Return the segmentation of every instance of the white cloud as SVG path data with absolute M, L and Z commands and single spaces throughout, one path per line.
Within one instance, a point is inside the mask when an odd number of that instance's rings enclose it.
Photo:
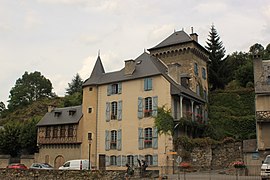
M 92 34 L 84 34 L 80 36 L 79 41 L 82 42 L 87 45 L 92 45 L 100 41 L 100 39 L 96 36 Z
M 34 11 L 31 10 L 27 12 L 24 19 L 24 27 L 27 29 L 32 29 L 36 27 L 41 25 L 42 23 L 38 15 L 38 14 Z
M 207 2 L 203 1 L 202 2 L 197 4 L 198 5 L 193 8 L 198 12 L 196 13 L 200 13 L 213 14 L 217 13 L 220 14 L 227 11 L 228 9 L 226 4 L 223 0 L 223 2 L 219 1 L 211 1 Z
M 173 30 L 177 30 L 175 29 L 175 25 L 171 24 L 165 24 L 163 25 L 154 27 L 149 33 L 148 37 L 150 41 L 155 42 L 153 43 L 157 43 L 157 41 L 161 41 L 162 40 L 167 36 L 173 33 Z

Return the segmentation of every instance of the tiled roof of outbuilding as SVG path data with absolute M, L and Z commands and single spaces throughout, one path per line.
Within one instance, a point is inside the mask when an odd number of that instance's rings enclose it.
M 82 106 L 75 106 L 71 107 L 59 108 L 54 108 L 51 112 L 47 112 L 43 118 L 41 119 L 37 125 L 38 126 L 56 125 L 67 124 L 74 124 L 79 122 L 83 115 L 82 112 Z

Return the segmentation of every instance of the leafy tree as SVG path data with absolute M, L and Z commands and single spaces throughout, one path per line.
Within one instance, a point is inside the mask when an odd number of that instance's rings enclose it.
M 7 109 L 5 107 L 5 104 L 2 102 L 0 102 L 0 114 L 3 110 Z
M 73 78 L 71 83 L 68 83 L 68 87 L 69 86 L 66 90 L 66 93 L 69 95 L 71 95 L 78 92 L 81 93 L 82 93 L 82 89 L 83 81 L 81 77 L 80 77 L 78 73 L 77 73 L 74 78 Z
M 15 122 L 11 121 L 4 125 L 4 129 L 2 130 L 0 130 L 0 137 L 1 141 L 0 142 L 0 146 L 1 152 L 5 154 L 9 154 L 13 157 L 15 157 L 20 153 L 21 149 L 21 145 L 19 141 L 20 131 L 21 126 L 19 122 Z
M 225 86 L 225 81 L 227 73 L 223 71 L 227 70 L 228 69 L 224 67 L 226 66 L 224 59 L 225 53 L 226 51 L 221 40 L 220 41 L 220 37 L 217 32 L 217 31 L 214 26 L 215 25 L 212 25 L 209 33 L 209 37 L 207 40 L 207 46 L 204 47 L 210 52 L 210 62 L 208 67 L 209 77 L 209 83 L 212 91 L 218 88 L 219 88 L 223 89 Z
M 46 79 L 40 72 L 34 71 L 36 72 L 32 73 L 25 72 L 23 76 L 17 80 L 15 86 L 11 89 L 9 97 L 10 99 L 9 101 L 8 108 L 12 110 L 13 109 L 17 107 L 27 105 L 41 98 L 47 97 L 51 97 L 53 96 L 52 89 L 52 84 L 49 79 Z
M 37 148 L 37 128 L 36 126 L 40 119 L 41 118 L 33 118 L 29 120 L 24 122 L 21 128 L 21 130 L 20 134 L 19 139 L 21 146 L 21 148 L 25 150 L 26 152 L 30 154 L 34 154 Z
M 157 128 L 159 134 L 169 134 L 173 135 L 174 127 L 174 120 L 172 116 L 171 117 L 171 112 L 169 110 L 165 110 L 165 107 L 163 106 L 158 108 L 158 112 L 157 116 L 154 121 L 155 125 Z
M 264 52 L 264 48 L 261 44 L 257 43 L 253 45 L 249 48 L 251 49 L 248 51 L 252 54 L 263 54 Z
M 264 53 L 264 58 L 266 59 L 270 59 L 270 42 L 266 47 Z
M 74 106 L 81 105 L 82 103 L 82 93 L 78 92 L 76 92 L 71 95 L 66 96 L 65 95 L 64 100 L 63 104 L 64 102 L 64 107 Z
M 242 87 L 246 87 L 249 82 L 253 83 L 254 79 L 253 67 L 253 63 L 252 62 L 248 62 L 248 63 L 240 67 L 239 68 L 236 72 L 236 80 L 239 82 Z
M 249 55 L 248 53 L 242 52 L 234 52 L 228 56 L 226 60 L 227 68 L 227 75 L 226 84 L 227 84 L 235 80 L 237 80 L 237 84 L 238 82 L 241 86 L 245 87 L 247 82 L 243 82 L 247 80 L 245 80 L 240 77 L 241 76 L 241 72 L 245 73 L 243 76 L 249 77 L 248 81 L 253 82 L 253 73 L 253 63 L 252 59 Z M 246 69 L 248 71 L 243 71 Z

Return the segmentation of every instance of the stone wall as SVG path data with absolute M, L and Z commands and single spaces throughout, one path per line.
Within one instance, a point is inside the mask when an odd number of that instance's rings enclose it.
M 0 179 L 9 180 L 31 180 L 35 179 L 42 180 L 49 180 L 53 179 L 62 180 L 94 180 L 98 179 L 101 180 L 106 180 L 111 179 L 118 180 L 122 180 L 124 179 L 125 171 L 90 171 L 84 170 L 80 171 L 62 170 L 30 170 L 32 169 L 27 170 L 5 169 L 1 168 L 3 169 L 0 169 Z M 150 179 L 158 176 L 158 172 L 154 171 L 147 171 L 147 179 Z M 142 179 L 141 177 L 137 176 L 136 177 L 136 172 L 135 175 L 130 179 Z
M 200 147 L 195 147 L 190 154 L 190 160 L 193 166 L 195 166 L 199 168 L 201 167 L 214 169 L 227 168 L 234 162 L 238 160 L 243 160 L 242 146 L 242 142 L 234 142 L 232 143 L 226 143 L 217 145 L 213 145 L 205 147 L 206 146 Z M 181 154 L 181 150 L 178 150 L 178 154 Z

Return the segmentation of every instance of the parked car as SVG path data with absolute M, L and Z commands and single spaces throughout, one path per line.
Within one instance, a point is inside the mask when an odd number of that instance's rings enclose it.
M 262 163 L 261 170 L 261 179 L 264 180 L 270 179 L 270 155 L 267 155 L 265 159 Z
M 54 169 L 50 164 L 46 163 L 34 163 L 28 168 L 31 169 L 45 169 L 49 170 L 50 169 Z
M 66 162 L 61 166 L 58 168 L 61 170 L 88 170 L 89 168 L 88 169 L 89 165 L 89 160 L 83 159 L 80 159 L 76 160 L 70 160 Z M 90 166 L 91 168 L 91 165 Z
M 28 169 L 27 166 L 23 165 L 25 164 L 17 163 L 11 163 L 13 164 L 9 164 L 7 167 L 7 168 L 14 169 Z

